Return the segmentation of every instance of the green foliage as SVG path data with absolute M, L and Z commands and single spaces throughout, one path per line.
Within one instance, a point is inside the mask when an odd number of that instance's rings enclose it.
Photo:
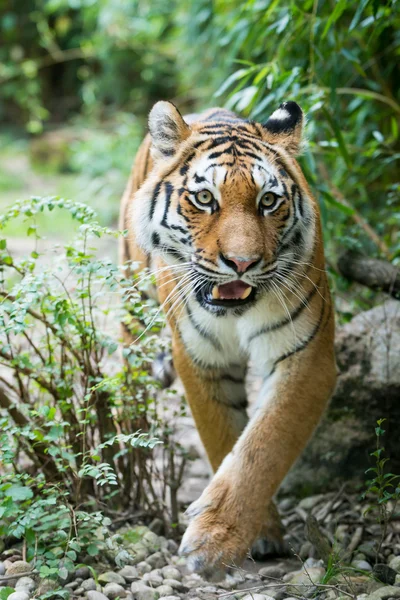
M 376 465 L 368 469 L 366 473 L 372 473 L 372 479 L 367 481 L 367 488 L 363 495 L 364 498 L 368 498 L 371 502 L 370 506 L 366 509 L 365 514 L 371 512 L 376 513 L 378 523 L 381 525 L 381 538 L 377 545 L 376 554 L 377 562 L 379 562 L 379 554 L 384 540 L 386 536 L 388 524 L 392 515 L 400 498 L 400 476 L 386 471 L 386 465 L 390 459 L 383 456 L 384 452 L 384 448 L 382 445 L 382 436 L 386 433 L 382 426 L 386 419 L 379 419 L 375 428 L 376 444 L 376 450 L 370 454 L 374 459 Z
M 112 544 L 108 531 L 111 517 L 118 511 L 144 509 L 151 515 L 176 520 L 174 509 L 168 507 L 167 496 L 175 497 L 180 482 L 171 476 L 170 460 L 177 462 L 182 474 L 186 458 L 173 436 L 174 428 L 166 417 L 164 404 L 158 397 L 158 384 L 149 373 L 152 361 L 165 346 L 155 334 L 163 323 L 158 308 L 141 300 L 141 281 L 126 280 L 122 271 L 108 259 L 101 257 L 98 248 L 103 239 L 124 235 L 98 225 L 93 210 L 86 205 L 55 197 L 18 201 L 0 219 L 0 230 L 16 219 L 24 219 L 27 234 L 32 240 L 31 254 L 18 259 L 9 252 L 7 238 L 0 239 L 0 412 L 0 537 L 10 540 L 23 539 L 28 557 L 42 577 L 60 578 L 83 555 L 95 556 Z M 35 221 L 44 211 L 68 213 L 79 225 L 79 234 L 74 242 L 46 250 Z M 137 343 L 119 351 L 118 321 L 127 316 Z M 172 419 L 186 410 L 170 393 L 165 395 L 166 400 L 175 403 Z M 152 453 L 157 451 L 159 468 Z

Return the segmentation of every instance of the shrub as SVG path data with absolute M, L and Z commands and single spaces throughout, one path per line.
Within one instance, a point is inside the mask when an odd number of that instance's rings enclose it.
M 0 240 L 0 460 L 0 536 L 10 539 L 24 538 L 28 560 L 33 560 L 43 575 L 55 575 L 83 551 L 93 555 L 99 551 L 98 530 L 103 528 L 102 545 L 109 520 L 122 512 L 128 517 L 135 511 L 164 518 L 169 525 L 177 521 L 176 494 L 185 461 L 182 450 L 174 440 L 172 423 L 165 417 L 165 406 L 159 394 L 159 385 L 149 374 L 152 361 L 165 345 L 156 334 L 163 324 L 158 307 L 142 300 L 138 278 L 135 286 L 125 278 L 124 271 L 104 257 L 92 244 L 123 234 L 98 226 L 92 210 L 85 205 L 58 198 L 34 198 L 28 201 L 18 202 L 0 218 L 0 228 L 4 230 L 11 221 L 21 217 L 27 219 L 27 233 L 32 239 L 33 249 L 29 256 L 17 259 L 9 252 L 7 239 Z M 42 211 L 65 211 L 80 225 L 76 240 L 64 246 L 44 250 L 35 221 Z M 120 319 L 128 319 L 137 343 L 122 349 L 118 345 Z M 177 399 L 172 399 L 169 411 L 174 417 L 185 409 Z M 129 316 L 123 306 L 124 294 L 128 292 Z M 173 392 L 162 392 L 169 402 Z

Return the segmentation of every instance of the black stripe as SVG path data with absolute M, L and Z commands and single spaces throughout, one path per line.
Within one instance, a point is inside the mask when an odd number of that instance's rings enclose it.
M 222 347 L 218 339 L 214 336 L 208 332 L 204 331 L 195 319 L 188 305 L 187 304 L 186 308 L 189 320 L 193 327 L 199 335 L 208 341 L 213 345 L 216 350 L 222 351 Z
M 166 196 L 165 201 L 165 207 L 163 217 L 161 223 L 161 225 L 167 228 L 169 228 L 169 226 L 167 220 L 168 213 L 171 201 L 171 196 L 174 190 L 174 189 L 173 185 L 169 182 L 167 180 L 164 184 L 165 192 Z
M 162 181 L 161 181 L 156 184 L 156 185 L 154 189 L 151 201 L 149 215 L 149 219 L 152 220 L 155 211 L 156 205 L 156 204 L 160 190 L 161 189 Z
M 321 274 L 316 285 L 314 283 L 312 288 L 303 302 L 299 304 L 290 316 L 272 325 L 267 325 L 263 327 L 249 337 L 248 342 L 249 344 L 256 338 L 262 335 L 278 330 L 283 327 L 287 325 L 296 319 L 303 311 L 307 307 L 308 307 L 311 300 L 317 292 L 319 284 L 321 280 Z
M 281 356 L 275 361 L 273 371 L 276 369 L 277 364 L 299 352 L 307 347 L 310 342 L 314 339 L 318 332 L 321 326 L 325 310 L 325 306 L 326 304 L 324 300 L 322 302 L 322 307 L 319 319 L 312 332 L 308 337 L 304 340 L 293 350 Z
M 222 375 L 221 376 L 221 380 L 224 380 L 232 382 L 236 384 L 244 384 L 244 379 L 242 378 L 237 378 L 227 373 L 226 373 Z

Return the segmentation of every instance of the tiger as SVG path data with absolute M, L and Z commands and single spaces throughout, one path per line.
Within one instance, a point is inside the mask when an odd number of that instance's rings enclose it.
M 213 472 L 211 481 L 197 500 L 187 510 L 188 524 L 179 548 L 190 570 L 215 579 L 243 561 L 250 549 L 257 558 L 284 551 L 283 529 L 274 498 L 283 479 L 300 455 L 321 418 L 335 386 L 336 368 L 334 353 L 334 311 L 326 274 L 320 211 L 297 160 L 303 144 L 304 113 L 295 101 L 283 102 L 263 124 L 243 118 L 228 109 L 216 108 L 183 117 L 173 103 L 159 100 L 150 110 L 148 122 L 149 131 L 138 151 L 121 204 L 120 228 L 128 231 L 120 246 L 120 261 L 151 268 L 155 275 L 159 300 L 166 313 L 172 336 L 173 364 L 184 386 L 185 394 Z M 249 368 L 261 381 L 258 399 L 249 418 L 246 379 Z

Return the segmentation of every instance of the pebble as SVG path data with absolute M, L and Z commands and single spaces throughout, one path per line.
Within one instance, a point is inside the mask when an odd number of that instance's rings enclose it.
M 367 561 L 363 560 L 353 560 L 351 564 L 352 567 L 359 570 L 367 571 L 371 572 L 372 570 L 372 566 Z
M 158 600 L 180 600 L 180 596 L 170 595 L 168 596 L 160 597 L 160 599 Z M 191 600 L 200 600 L 197 598 L 191 598 Z
M 143 561 L 141 562 L 139 562 L 136 566 L 137 572 L 139 576 L 142 576 L 146 573 L 150 572 L 152 569 L 152 568 L 147 562 Z
M 19 573 L 23 573 L 32 571 L 32 565 L 24 561 L 20 560 L 16 560 L 15 562 L 11 563 L 8 567 L 6 571 L 6 575 L 18 575 Z
M 147 558 L 147 562 L 151 567 L 152 568 L 161 568 L 166 565 L 166 559 L 164 555 L 160 552 L 155 552 L 155 553 Z
M 156 575 L 151 572 L 143 575 L 143 581 L 145 581 L 149 583 L 152 587 L 157 587 L 163 584 L 163 577 Z
M 126 582 L 130 583 L 135 580 L 139 578 L 139 575 L 137 567 L 129 565 L 125 565 L 122 569 L 118 571 L 118 574 L 122 576 L 125 580 Z
M 286 573 L 284 569 L 277 566 L 269 566 L 265 567 L 262 567 L 258 572 L 260 576 L 266 578 L 281 579 L 285 574 Z
M 31 577 L 24 576 L 24 577 L 19 578 L 15 586 L 16 592 L 19 588 L 23 588 L 28 592 L 29 592 L 33 591 L 36 587 L 36 585 L 34 581 Z
M 385 600 L 389 598 L 396 598 L 400 597 L 400 587 L 394 586 L 384 586 L 375 591 L 369 595 L 369 600 Z
M 389 565 L 392 569 L 398 573 L 400 573 L 400 556 L 396 556 L 390 560 Z
M 159 595 L 161 597 L 169 596 L 173 594 L 173 589 L 171 586 L 164 584 L 156 588 L 156 591 Z
M 391 585 L 395 584 L 396 576 L 396 571 L 387 564 L 378 563 L 373 566 L 373 573 L 376 578 L 386 584 Z
M 154 589 L 145 585 L 144 583 L 140 582 L 133 582 L 131 585 L 131 590 L 134 600 L 157 600 L 159 597 L 159 593 Z
M 76 569 L 75 574 L 76 578 L 82 578 L 82 580 L 88 579 L 91 575 L 90 573 L 90 569 L 86 566 L 84 566 Z
M 180 581 L 173 579 L 166 578 L 163 583 L 165 584 L 163 585 L 168 585 L 174 589 L 179 590 L 181 590 L 185 588 L 184 584 Z
M 93 591 L 97 589 L 96 583 L 94 579 L 93 578 L 89 578 L 89 579 L 84 580 L 81 585 L 82 588 L 86 591 Z
M 26 591 L 16 591 L 7 596 L 12 600 L 29 600 L 30 596 Z
M 84 595 L 85 590 L 84 589 L 83 587 L 78 587 L 75 591 L 75 596 Z
M 270 596 L 268 595 L 253 593 L 255 594 L 249 594 L 245 596 L 244 597 L 242 600 L 272 600 L 274 599 Z
M 108 583 L 116 583 L 121 585 L 125 585 L 126 583 L 124 577 L 117 573 L 110 571 L 109 571 L 99 575 L 98 579 L 99 583 L 103 584 L 103 583 L 107 584 Z
M 66 583 L 63 587 L 69 590 L 74 590 L 80 586 L 79 582 L 75 581 L 71 581 L 73 582 Z
M 371 559 L 375 559 L 376 555 L 376 551 L 375 544 L 373 541 L 363 542 L 357 549 L 357 552 L 361 552 L 362 553 L 367 557 Z
M 111 600 L 115 600 L 118 597 L 123 598 L 127 595 L 125 590 L 120 584 L 111 582 L 113 583 L 108 583 L 104 586 L 103 591 L 104 595 Z
M 167 541 L 167 548 L 171 553 L 172 554 L 176 554 L 178 551 L 179 546 L 178 545 L 174 540 L 170 539 L 168 540 Z
M 298 505 L 300 509 L 306 510 L 310 510 L 316 506 L 320 501 L 324 499 L 324 495 L 318 494 L 320 495 L 309 496 L 301 500 Z
M 6 570 L 3 562 L 0 562 L 0 576 L 4 575 Z
M 170 566 L 166 566 L 162 568 L 162 574 L 165 579 L 169 579 L 180 580 L 182 579 L 182 575 L 180 571 L 180 570 L 175 567 Z
M 157 518 L 154 518 L 152 522 L 149 525 L 149 530 L 159 536 L 162 535 L 165 529 L 164 523 L 161 519 Z
M 106 596 L 102 593 L 98 591 L 92 590 L 88 591 L 87 592 L 87 596 L 88 600 L 108 600 Z
M 142 541 L 142 543 L 147 547 L 153 549 L 157 549 L 160 547 L 160 543 L 159 536 L 155 533 L 153 531 L 149 531 L 143 536 Z

